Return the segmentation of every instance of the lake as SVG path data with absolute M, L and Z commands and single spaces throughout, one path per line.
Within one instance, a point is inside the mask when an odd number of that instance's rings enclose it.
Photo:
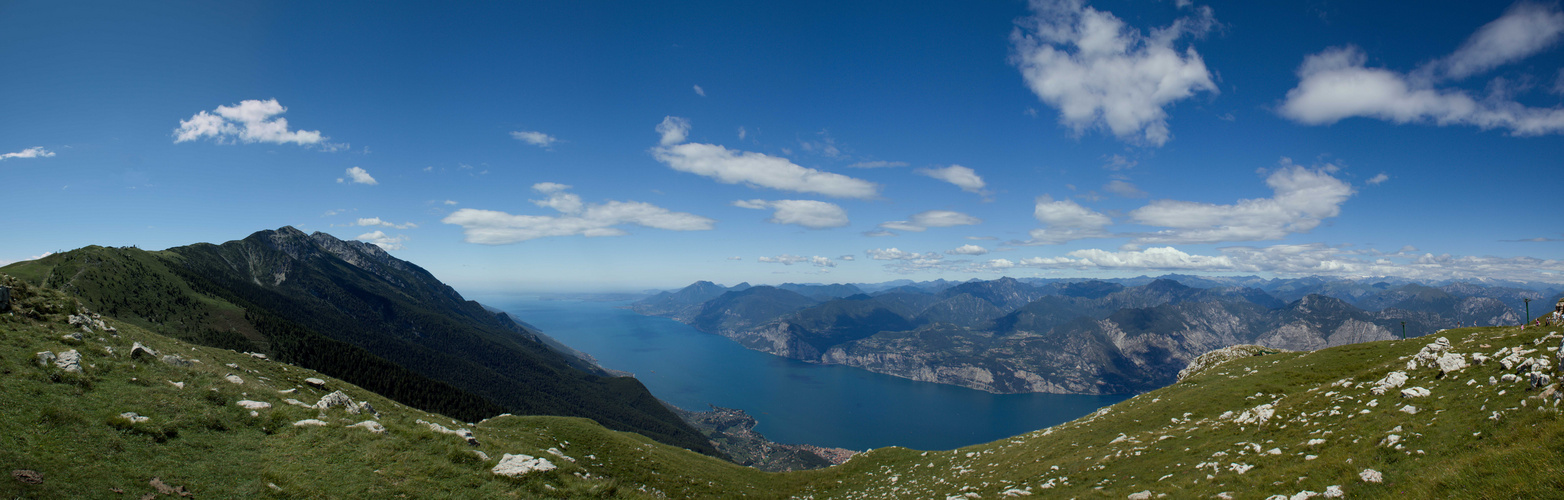
M 512 296 L 488 296 L 475 299 L 508 312 L 570 346 L 593 355 L 605 367 L 634 373 L 656 396 L 684 409 L 705 411 L 709 404 L 745 410 L 759 421 L 756 430 L 777 443 L 808 444 L 857 450 L 894 446 L 934 451 L 987 442 L 1059 424 L 1128 398 L 1124 395 L 1104 396 L 1040 394 L 1000 395 L 954 386 L 914 381 L 842 366 L 811 364 L 747 349 L 722 336 L 704 333 L 670 319 L 640 315 L 624 308 L 630 303 L 544 300 Z

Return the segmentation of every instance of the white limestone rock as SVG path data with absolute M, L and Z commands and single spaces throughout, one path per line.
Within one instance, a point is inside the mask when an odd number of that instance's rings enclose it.
M 493 474 L 510 477 L 519 477 L 535 471 L 547 471 L 557 468 L 553 463 L 543 458 L 538 458 L 523 454 L 504 454 L 499 463 L 491 469 Z
M 158 353 L 154 350 L 141 344 L 140 342 L 134 342 L 129 356 L 133 359 L 144 357 L 147 359 L 157 359 Z
M 192 366 L 192 362 L 175 354 L 169 354 L 161 356 L 160 361 L 166 364 L 173 366 L 188 367 Z
M 47 367 L 57 359 L 57 355 L 51 351 L 36 352 L 36 361 L 40 367 Z
M 327 422 L 317 419 L 304 419 L 306 420 L 295 421 L 292 425 L 296 427 L 318 426 L 323 427 L 329 425 Z
M 1431 395 L 1431 391 L 1422 387 L 1414 387 L 1401 390 L 1401 396 L 1404 398 L 1409 398 L 1426 397 Z
M 1396 388 L 1401 386 L 1407 382 L 1409 378 L 1405 372 L 1398 371 L 1389 373 L 1385 377 L 1374 383 L 1375 385 L 1370 391 L 1376 395 L 1383 395 L 1390 389 Z
M 258 410 L 272 408 L 271 404 L 267 402 L 248 400 L 242 400 L 235 403 L 241 407 L 250 410 Z
M 1456 372 L 1467 367 L 1467 363 L 1460 353 L 1446 353 L 1439 357 L 1435 362 L 1440 370 L 1441 374 L 1446 374 Z
M 371 420 L 367 420 L 358 423 L 346 426 L 350 428 L 361 428 L 366 430 L 375 434 L 386 434 L 386 428 L 378 422 Z M 483 460 L 487 460 L 486 456 Z
M 304 379 L 304 382 L 309 385 L 319 388 L 323 388 L 326 382 L 322 379 L 312 377 Z
M 124 412 L 119 415 L 119 417 L 132 423 L 132 424 L 145 422 L 151 419 L 148 417 L 139 415 L 133 412 Z
M 1383 477 L 1381 473 L 1372 469 L 1365 469 L 1359 473 L 1360 479 L 1365 482 L 1378 483 L 1383 483 Z
M 1271 404 L 1263 404 L 1249 410 L 1246 410 L 1232 421 L 1235 423 L 1246 425 L 1252 424 L 1258 426 L 1263 425 L 1274 416 L 1275 410 Z
M 469 429 L 463 429 L 453 430 L 445 427 L 437 423 L 429 422 L 419 419 L 417 423 L 426 425 L 431 430 L 438 433 L 454 435 L 461 437 L 466 440 L 469 445 L 478 446 L 479 444 L 474 435 Z
M 81 354 L 77 351 L 73 349 L 59 354 L 58 358 L 54 362 L 55 366 L 66 372 L 81 373 L 82 369 L 80 364 L 81 358 Z
M 230 374 L 225 376 L 225 380 L 231 383 L 236 384 L 244 384 L 245 381 L 240 377 L 236 375 Z

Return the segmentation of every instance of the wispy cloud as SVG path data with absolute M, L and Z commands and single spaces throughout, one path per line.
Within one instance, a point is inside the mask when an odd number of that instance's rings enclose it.
M 913 172 L 952 184 L 964 191 L 986 196 L 988 194 L 983 190 L 986 186 L 985 182 L 973 169 L 959 165 L 952 165 L 941 168 L 920 168 Z
M 677 117 L 668 117 L 655 128 L 661 137 L 660 145 L 652 150 L 654 158 L 676 170 L 704 176 L 725 184 L 737 184 L 788 191 L 820 194 L 831 197 L 868 199 L 878 196 L 879 185 L 861 179 L 799 166 L 786 159 L 760 153 L 730 150 L 720 145 L 684 142 L 688 136 L 690 126 L 688 121 Z
M 706 97 L 706 93 L 700 85 L 693 85 L 693 89 L 696 94 L 702 97 Z
M 880 228 L 887 230 L 895 230 L 913 232 L 921 232 L 932 227 L 949 227 L 981 224 L 982 220 L 978 218 L 961 212 L 945 210 L 930 210 L 911 215 L 907 221 L 890 221 L 879 224 Z
M 16 152 L 0 154 L 0 160 L 15 158 L 45 158 L 55 156 L 54 152 L 45 149 L 41 147 L 32 147 Z
M 733 206 L 750 209 L 774 209 L 773 215 L 767 222 L 779 224 L 791 224 L 813 229 L 822 229 L 848 226 L 849 221 L 846 211 L 836 204 L 812 200 L 777 200 L 771 201 L 755 199 L 753 200 L 741 200 L 733 202 Z
M 836 267 L 836 263 L 830 259 L 822 256 L 811 256 L 807 257 L 788 254 L 784 254 L 774 257 L 761 256 L 756 261 L 763 263 L 779 263 L 785 265 L 789 265 L 801 263 L 807 263 L 822 268 L 827 268 Z
M 386 250 L 399 250 L 403 248 L 403 243 L 408 239 L 405 235 L 389 236 L 381 230 L 377 230 L 372 232 L 359 235 L 355 239 L 376 245 Z
M 377 217 L 370 218 L 358 218 L 352 225 L 356 226 L 387 227 L 397 229 L 407 229 L 418 228 L 417 224 L 410 222 L 398 224 L 383 220 Z
M 1374 118 L 1400 124 L 1415 123 L 1474 126 L 1483 129 L 1505 129 L 1517 137 L 1564 133 L 1564 108 L 1531 108 L 1510 98 L 1505 91 L 1495 91 L 1485 98 L 1477 98 L 1458 88 L 1439 88 L 1440 81 L 1464 79 L 1525 58 L 1557 44 L 1564 35 L 1564 12 L 1556 5 L 1520 2 L 1511 7 L 1504 15 L 1479 29 L 1456 52 L 1426 64 L 1407 74 L 1367 65 L 1367 56 L 1356 46 L 1335 47 L 1307 57 L 1297 71 L 1299 85 L 1288 92 L 1278 111 L 1282 116 L 1307 125 L 1327 125 L 1352 117 Z
M 534 131 L 513 131 L 509 133 L 514 139 L 549 150 L 553 144 L 560 141 L 555 137 L 542 132 Z
M 847 165 L 848 168 L 890 168 L 905 167 L 909 165 L 908 163 L 896 161 L 863 161 Z
M 716 221 L 689 213 L 675 212 L 647 203 L 631 201 L 610 201 L 599 204 L 583 204 L 579 196 L 566 191 L 570 186 L 554 183 L 540 183 L 533 186 L 534 191 L 548 196 L 543 200 L 531 200 L 533 204 L 561 212 L 556 216 L 514 215 L 499 211 L 462 208 L 442 219 L 443 223 L 462 226 L 466 242 L 490 245 L 509 244 L 547 237 L 578 235 L 588 237 L 621 236 L 628 233 L 615 226 L 630 225 L 677 231 L 712 230 Z

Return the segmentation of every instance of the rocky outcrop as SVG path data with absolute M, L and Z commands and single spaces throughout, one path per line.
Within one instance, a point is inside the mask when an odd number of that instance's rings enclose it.
M 492 474 L 510 477 L 520 477 L 532 472 L 538 472 L 552 470 L 557 467 L 547 459 L 523 454 L 510 454 L 506 453 L 498 464 L 491 469 Z
M 1195 358 L 1182 370 L 1178 374 L 1177 380 L 1181 381 L 1189 377 L 1232 360 L 1277 353 L 1286 351 L 1251 344 L 1241 344 L 1222 348 L 1210 351 Z

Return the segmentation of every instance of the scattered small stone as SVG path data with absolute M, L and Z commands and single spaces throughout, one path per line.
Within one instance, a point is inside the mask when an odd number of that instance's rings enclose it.
M 1322 496 L 1328 498 L 1342 498 L 1345 494 L 1339 485 L 1331 485 L 1326 488 L 1325 492 L 1322 493 Z
M 304 382 L 309 385 L 319 388 L 323 388 L 326 382 L 322 379 L 312 377 L 304 379 Z
M 230 374 L 225 376 L 225 380 L 234 384 L 243 384 L 244 380 L 240 377 L 236 375 Z
M 192 362 L 176 354 L 166 354 L 159 359 L 165 364 L 173 366 L 188 367 L 192 366 Z
M 241 400 L 236 403 L 237 405 L 246 409 L 254 410 L 267 409 L 272 407 L 271 403 L 249 400 Z
M 1401 390 L 1401 396 L 1404 398 L 1428 397 L 1432 392 L 1427 389 L 1422 387 L 1414 387 Z
M 1410 414 L 1415 414 L 1419 412 L 1418 408 L 1412 405 L 1404 405 L 1399 411 Z
M 125 412 L 118 415 L 122 418 L 134 424 L 148 421 L 150 418 L 145 416 L 141 416 L 134 412 Z
M 40 367 L 47 367 L 57 359 L 57 356 L 51 351 L 36 352 L 36 360 Z
M 165 495 L 185 497 L 190 497 L 193 495 L 182 486 L 172 486 L 165 483 L 160 478 L 154 477 L 149 481 L 149 485 L 156 489 L 158 493 Z
M 1148 500 L 1152 498 L 1152 493 L 1148 490 L 1144 490 L 1144 491 L 1133 493 L 1127 496 L 1127 500 Z
M 482 461 L 488 461 L 489 457 L 486 453 L 480 450 L 469 450 L 473 453 Z
M 42 475 L 39 472 L 32 470 L 19 469 L 11 471 L 11 475 L 17 480 L 23 483 L 36 485 L 44 482 Z
M 185 387 L 185 383 L 181 381 L 179 382 L 172 381 L 168 381 L 169 384 L 179 389 L 183 389 Z
M 296 427 L 315 426 L 325 426 L 330 425 L 326 422 L 321 420 L 315 419 L 304 419 L 306 420 L 295 421 L 292 425 Z

